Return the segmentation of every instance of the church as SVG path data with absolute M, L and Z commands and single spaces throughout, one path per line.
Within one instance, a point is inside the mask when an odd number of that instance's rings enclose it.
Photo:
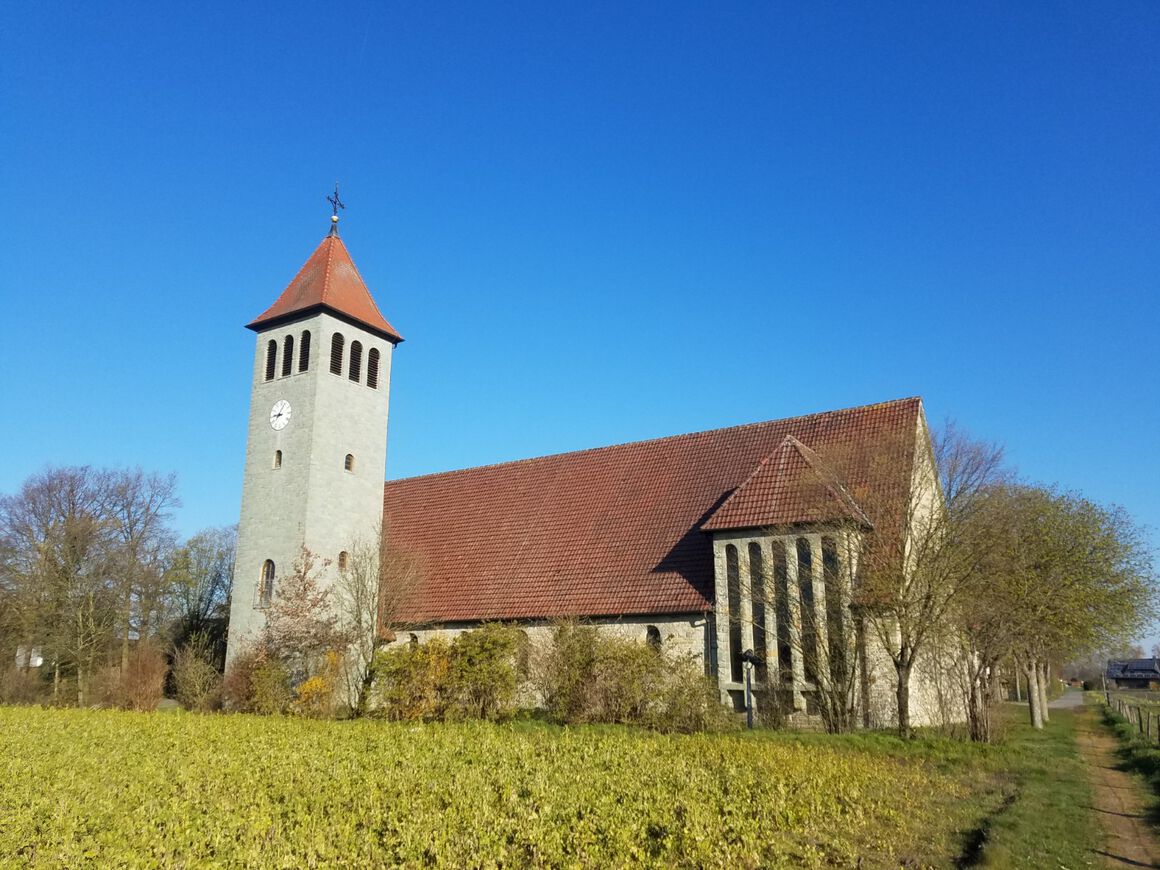
M 384 538 L 387 551 L 406 553 L 419 573 L 389 618 L 402 637 L 420 643 L 438 632 L 449 636 L 491 620 L 519 624 L 530 637 L 549 632 L 555 619 L 576 618 L 674 654 L 693 655 L 715 681 L 723 702 L 744 710 L 746 677 L 763 697 L 776 698 L 794 722 L 807 723 L 817 717 L 817 691 L 839 661 L 860 662 L 850 681 L 863 725 L 888 725 L 893 715 L 894 672 L 880 640 L 856 622 L 851 600 L 864 538 L 876 528 L 898 527 L 915 501 L 933 504 L 938 497 L 922 401 L 914 398 L 391 481 L 385 475 L 391 365 L 402 336 L 379 309 L 337 231 L 337 215 L 330 231 L 283 292 L 247 326 L 257 334 L 233 597 L 231 602 L 228 661 L 261 630 L 281 572 L 288 571 L 304 546 L 327 562 L 322 579 L 344 569 L 354 542 Z M 919 667 L 911 679 L 913 724 L 933 723 L 945 706 L 938 681 Z

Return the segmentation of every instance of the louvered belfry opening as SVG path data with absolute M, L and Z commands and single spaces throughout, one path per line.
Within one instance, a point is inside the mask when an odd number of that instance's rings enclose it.
M 283 347 L 283 355 L 281 375 L 286 377 L 292 374 L 293 366 L 293 359 L 294 341 L 293 336 L 287 335 L 284 340 Z
M 332 374 L 342 375 L 342 368 L 345 340 L 341 334 L 337 333 L 332 336 L 331 349 L 330 370 Z
M 357 383 L 361 380 L 362 354 L 362 345 L 358 340 L 351 342 L 349 368 L 349 379 Z
M 271 339 L 267 345 L 265 373 L 265 380 L 269 381 L 273 379 L 275 375 L 276 369 L 278 346 L 276 340 Z
M 377 348 L 372 348 L 368 351 L 367 366 L 367 386 L 373 389 L 377 389 L 378 384 L 378 380 L 380 353 Z
M 308 330 L 302 331 L 299 349 L 299 364 L 298 369 L 300 373 L 308 371 L 311 342 L 311 334 Z

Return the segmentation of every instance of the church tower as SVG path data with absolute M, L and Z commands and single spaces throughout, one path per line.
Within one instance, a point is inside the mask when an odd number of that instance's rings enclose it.
M 331 230 L 276 301 L 246 327 L 257 332 L 242 500 L 228 638 L 228 662 L 260 633 L 280 578 L 289 575 L 304 546 L 316 556 L 321 582 L 331 582 L 356 544 L 376 541 L 382 527 L 391 353 L 402 338 L 380 312 L 337 232 L 337 204 Z

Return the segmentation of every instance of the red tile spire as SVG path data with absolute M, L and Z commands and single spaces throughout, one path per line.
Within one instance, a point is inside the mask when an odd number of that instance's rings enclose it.
M 382 315 L 353 262 L 341 238 L 333 231 L 322 241 L 292 281 L 272 305 L 246 327 L 258 331 L 274 324 L 320 310 L 327 310 L 363 326 L 395 343 L 403 341 L 401 336 Z

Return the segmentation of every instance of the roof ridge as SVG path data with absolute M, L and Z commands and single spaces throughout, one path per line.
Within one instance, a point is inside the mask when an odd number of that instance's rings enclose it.
M 329 305 L 329 299 L 332 267 L 334 254 L 334 240 L 338 237 L 334 235 L 329 235 L 323 242 L 327 244 L 326 253 L 326 262 L 323 280 L 322 290 L 320 297 L 323 303 Z
M 357 277 L 364 287 L 367 287 L 366 280 L 362 278 L 361 273 L 340 236 L 334 236 L 338 240 L 346 254 L 347 258 Z M 368 287 L 368 296 L 372 306 L 379 315 L 381 317 L 386 320 L 374 297 L 370 292 Z
M 734 430 L 741 430 L 778 423 L 787 424 L 814 418 L 879 408 L 891 405 L 900 405 L 910 402 L 922 402 L 921 396 L 909 396 L 902 398 L 806 414 L 696 431 L 568 451 L 563 451 L 537 456 L 478 465 L 387 480 L 386 485 L 436 477 L 544 461 L 560 457 L 591 453 L 709 435 Z M 787 435 L 786 439 L 798 440 L 793 436 Z

